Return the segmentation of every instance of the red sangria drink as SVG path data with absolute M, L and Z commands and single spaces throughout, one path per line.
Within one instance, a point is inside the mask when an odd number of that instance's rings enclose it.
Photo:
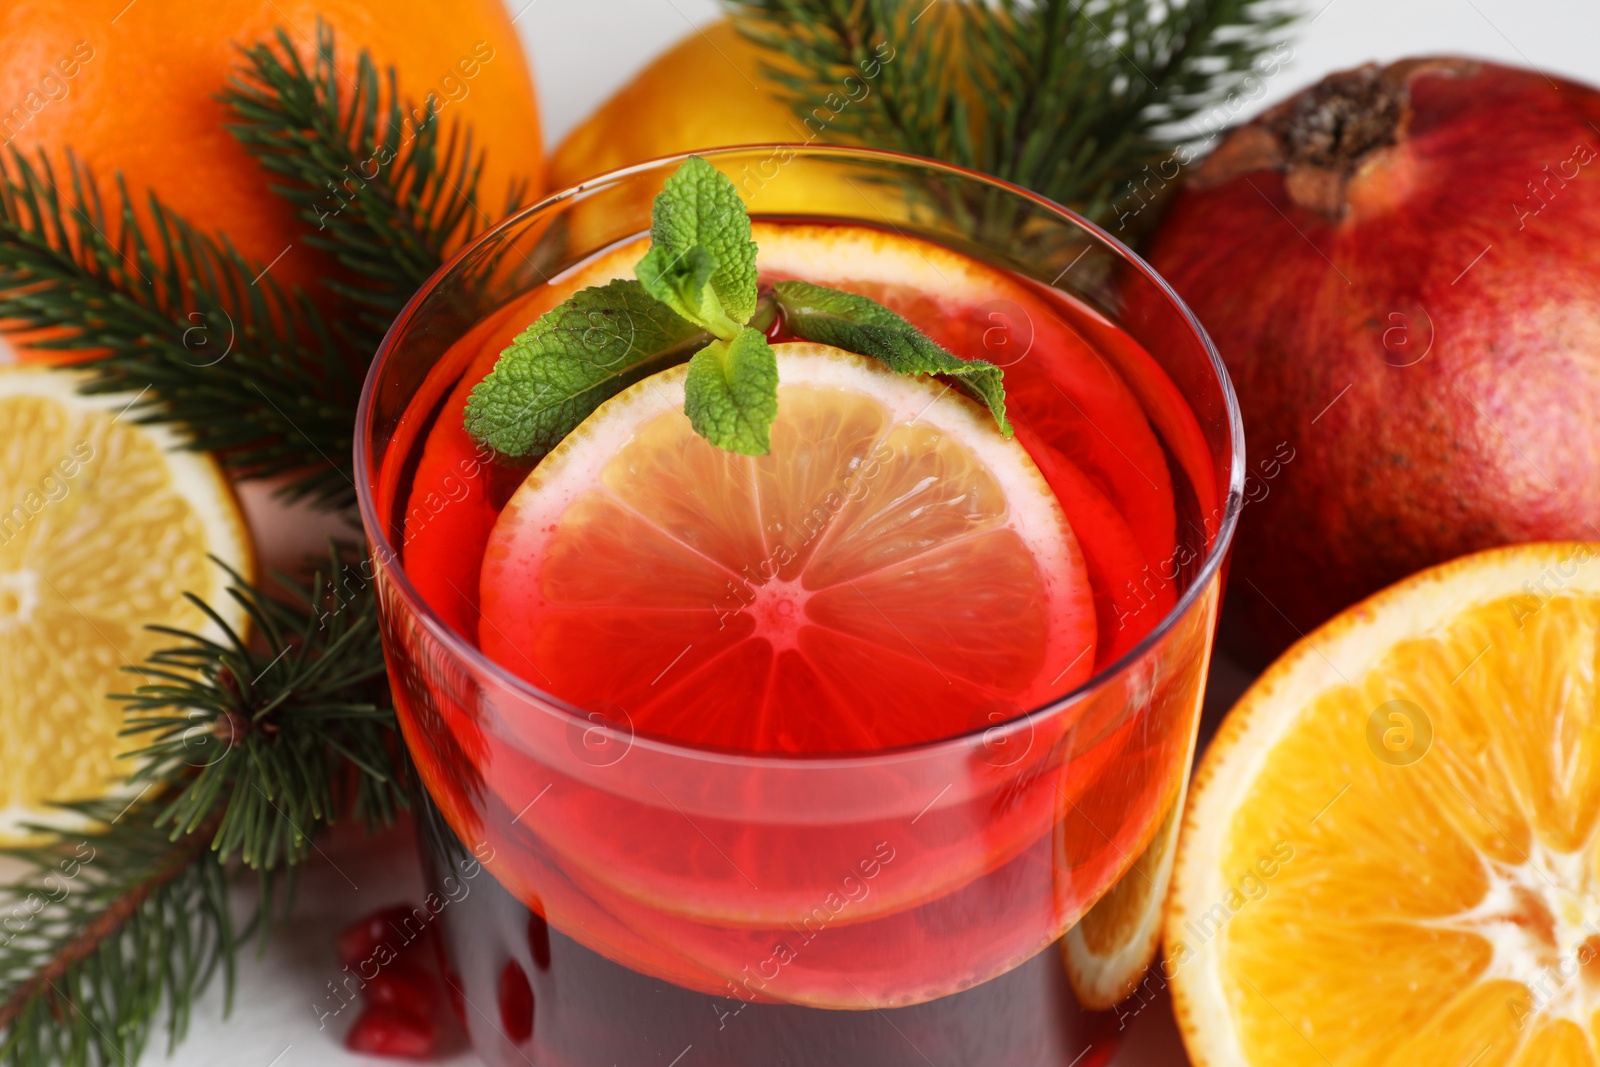
M 1212 349 L 1183 306 L 1133 254 L 1070 213 L 1016 189 L 933 163 L 859 150 L 778 148 L 723 150 L 631 169 L 556 196 L 479 239 L 417 295 L 392 329 L 370 375 L 359 416 L 357 464 L 394 696 L 422 793 L 421 835 L 454 998 L 477 1049 L 491 1064 L 860 1067 L 924 1064 L 1035 1067 L 1103 1062 L 1116 1043 L 1115 1005 L 1149 965 L 1211 646 L 1222 563 L 1243 487 L 1237 407 Z

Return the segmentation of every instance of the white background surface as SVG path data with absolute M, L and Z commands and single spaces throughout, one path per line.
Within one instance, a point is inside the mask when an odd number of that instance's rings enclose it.
M 1519 64 L 1600 84 L 1600 2 L 1587 0 L 1304 0 L 1304 9 L 1315 13 L 1295 42 L 1295 58 L 1273 82 L 1262 106 L 1288 95 L 1327 72 L 1373 60 L 1384 61 L 1420 54 L 1464 54 Z M 535 67 L 549 142 L 554 143 L 608 93 L 626 82 L 647 59 L 696 25 L 718 17 L 715 0 L 507 0 Z
M 166 1062 L 185 1067 L 322 1067 L 395 1061 L 367 1060 L 347 1054 L 340 1045 L 346 1018 L 320 1032 L 311 1005 L 336 972 L 331 938 L 345 923 L 383 904 L 421 897 L 408 839 L 395 837 L 375 842 L 327 846 L 332 856 L 309 872 L 302 889 L 302 908 L 292 933 L 260 960 L 250 953 L 243 961 L 233 1019 L 221 1022 L 220 992 L 198 1005 L 190 1038 L 169 1061 L 161 1044 L 145 1056 L 144 1066 Z M 1581 0 L 1331 0 L 1296 42 L 1294 61 L 1272 82 L 1262 107 L 1333 69 L 1412 54 L 1465 53 L 1600 82 L 1600 1 Z M 508 0 L 535 67 L 549 142 L 554 142 L 653 54 L 718 13 L 713 0 Z M 1141 1012 L 1116 1067 L 1175 1067 L 1184 1063 L 1165 1004 Z M 477 1061 L 464 1053 L 450 1063 L 463 1066 Z

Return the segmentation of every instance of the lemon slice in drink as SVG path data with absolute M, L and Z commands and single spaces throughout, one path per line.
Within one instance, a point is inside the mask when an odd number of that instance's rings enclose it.
M 0 840 L 17 840 L 25 823 L 60 820 L 45 802 L 105 796 L 127 772 L 118 756 L 143 742 L 119 737 L 124 707 L 106 694 L 131 691 L 141 680 L 121 668 L 142 665 L 150 653 L 175 641 L 145 629 L 151 623 L 215 633 L 213 624 L 182 595 L 189 591 L 208 601 L 237 630 L 243 611 L 221 594 L 227 576 L 206 557 L 214 555 L 249 577 L 252 555 L 235 499 L 214 461 L 202 455 L 177 449 L 177 438 L 161 428 L 138 425 L 124 412 L 132 396 L 81 396 L 74 373 L 58 370 L 0 367 Z
M 1470 556 L 1421 573 L 1352 608 L 1300 642 L 1265 674 L 1232 711 L 1195 774 L 1164 935 L 1175 1006 L 1190 1055 L 1198 1065 L 1457 1064 L 1479 1067 L 1554 1067 L 1600 1063 L 1600 590 L 1600 544 L 1559 543 L 1516 546 Z
M 740 751 L 818 753 L 894 748 L 970 733 L 1049 702 L 1090 675 L 1097 635 L 1093 601 L 1082 553 L 1058 501 L 1021 444 L 1001 437 L 988 412 L 941 382 L 898 376 L 873 361 L 820 345 L 782 344 L 777 347 L 780 387 L 770 455 L 750 458 L 722 452 L 696 435 L 682 413 L 685 366 L 665 371 L 610 399 L 540 463 L 501 514 L 484 553 L 479 641 L 485 652 L 508 669 L 580 706 L 622 708 L 642 733 Z

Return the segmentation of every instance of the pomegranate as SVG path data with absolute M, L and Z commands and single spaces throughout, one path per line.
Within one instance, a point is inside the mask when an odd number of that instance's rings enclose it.
M 1272 653 L 1347 605 L 1425 566 L 1490 546 L 1529 540 L 1600 537 L 1600 91 L 1533 71 L 1456 58 L 1429 58 L 1339 72 L 1233 132 L 1175 194 L 1148 257 L 1192 308 L 1220 349 L 1240 396 L 1254 476 L 1241 522 L 1229 594 L 1232 612 L 1260 653 Z

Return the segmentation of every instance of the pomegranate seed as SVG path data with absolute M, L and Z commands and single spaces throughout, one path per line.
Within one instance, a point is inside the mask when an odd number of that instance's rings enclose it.
M 340 963 L 350 967 L 371 957 L 379 945 L 386 943 L 398 954 L 407 948 L 407 936 L 419 941 L 429 938 L 432 928 L 431 923 L 425 924 L 414 912 L 420 910 L 426 917 L 427 911 L 404 904 L 398 904 L 377 911 L 349 926 L 338 936 L 336 946 Z
M 392 1007 L 409 1014 L 431 1017 L 440 1000 L 437 981 L 432 974 L 418 967 L 400 960 L 385 967 L 372 979 L 368 981 L 362 992 L 368 1004 Z
M 498 997 L 502 1026 L 506 1037 L 514 1044 L 522 1044 L 531 1037 L 533 1029 L 534 995 L 525 972 L 515 960 L 508 960 L 500 975 Z
M 424 1059 L 433 1055 L 438 1047 L 438 1031 L 432 1019 L 416 1015 L 387 1006 L 374 1004 L 367 1007 L 347 1035 L 344 1043 L 350 1051 L 388 1057 Z

